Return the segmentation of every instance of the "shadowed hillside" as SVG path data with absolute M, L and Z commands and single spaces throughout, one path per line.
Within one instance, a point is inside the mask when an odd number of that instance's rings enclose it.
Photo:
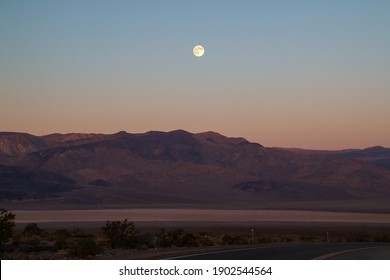
M 32 198 L 41 199 L 54 196 L 64 203 L 76 204 L 123 205 L 188 204 L 223 205 L 227 207 L 237 205 L 250 205 L 256 207 L 267 201 L 298 201 L 372 199 L 390 197 L 390 172 L 384 167 L 377 164 L 376 160 L 386 160 L 389 149 L 361 150 L 346 151 L 338 153 L 292 151 L 268 148 L 256 143 L 251 143 L 242 138 L 229 138 L 214 132 L 194 134 L 181 130 L 170 132 L 150 132 L 142 134 L 132 134 L 121 132 L 112 135 L 94 134 L 55 134 L 39 137 L 21 133 L 0 133 L 0 161 L 3 165 L 0 181 L 2 185 L 0 200 L 15 198 L 21 199 Z M 7 179 L 3 170 L 14 176 Z M 20 179 L 23 172 L 28 175 Z M 16 198 L 9 194 L 16 193 Z M 8 169 L 12 166 L 12 172 Z

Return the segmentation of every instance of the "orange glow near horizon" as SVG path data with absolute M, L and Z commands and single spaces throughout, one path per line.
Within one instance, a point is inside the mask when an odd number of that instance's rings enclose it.
M 335 149 L 364 148 L 378 145 L 390 147 L 390 35 L 390 1 L 370 1 L 326 1 L 320 4 L 301 1 L 293 4 L 282 1 L 233 1 L 225 6 L 213 1 L 201 1 L 202 21 L 194 10 L 199 8 L 199 1 L 180 1 L 176 4 L 159 1 L 125 1 L 113 4 L 109 1 L 99 1 L 98 5 L 73 1 L 6 1 L 0 4 L 0 131 L 19 131 L 36 135 L 77 132 L 112 133 L 124 130 L 133 133 L 155 130 L 166 131 L 181 129 L 191 132 L 214 131 L 227 136 L 242 137 L 269 147 L 293 147 L 311 149 Z M 193 46 L 201 43 L 207 50 L 203 58 L 193 56 Z

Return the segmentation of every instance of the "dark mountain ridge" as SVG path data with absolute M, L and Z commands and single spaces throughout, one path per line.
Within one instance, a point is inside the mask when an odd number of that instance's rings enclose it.
M 315 155 L 336 156 L 344 158 L 355 159 L 357 160 L 370 162 L 378 166 L 380 166 L 390 170 L 390 148 L 386 148 L 381 146 L 376 146 L 367 148 L 361 150 L 356 149 L 333 151 L 322 151 L 299 149 L 291 148 L 293 149 L 283 148 L 274 148 L 276 149 L 286 151 L 290 151 L 297 154 L 306 155 Z

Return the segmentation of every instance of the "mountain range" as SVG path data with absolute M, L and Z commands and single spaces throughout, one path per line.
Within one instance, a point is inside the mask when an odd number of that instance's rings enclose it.
M 181 130 L 168 132 L 153 131 L 141 134 L 133 134 L 122 131 L 114 134 L 88 134 L 78 133 L 35 136 L 25 133 L 0 132 L 0 201 L 11 203 L 22 203 L 26 201 L 94 207 L 110 207 L 161 206 L 168 207 L 174 205 L 234 208 L 260 208 L 268 203 L 302 203 L 321 201 L 379 201 L 390 201 L 390 148 L 374 147 L 360 150 L 322 151 L 265 147 L 259 144 L 250 142 L 243 138 L 231 138 L 212 132 L 194 134 Z

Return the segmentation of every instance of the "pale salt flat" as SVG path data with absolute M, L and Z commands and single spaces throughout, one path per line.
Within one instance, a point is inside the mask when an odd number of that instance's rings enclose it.
M 143 221 L 148 222 L 157 221 L 194 221 L 203 222 L 222 221 L 231 222 L 238 221 L 242 222 L 247 221 L 259 221 L 294 222 L 335 222 L 352 223 L 356 222 L 373 223 L 390 223 L 390 214 L 362 213 L 331 212 L 319 211 L 272 210 L 207 210 L 185 209 L 106 209 L 104 210 L 60 210 L 38 211 L 12 211 L 16 216 L 16 223 L 64 222 L 92 222 L 122 220 L 127 219 L 130 221 Z

